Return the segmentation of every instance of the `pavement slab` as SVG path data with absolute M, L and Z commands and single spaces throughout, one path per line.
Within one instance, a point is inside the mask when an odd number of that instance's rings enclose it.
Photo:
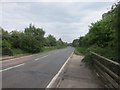
M 70 60 L 67 66 L 66 72 L 63 74 L 62 79 L 58 86 L 58 88 L 104 88 L 104 86 L 100 80 L 99 80 L 97 76 L 89 67 L 90 66 L 86 66 L 88 65 L 84 63 L 86 62 L 82 62 L 82 59 L 85 57 L 83 56 L 76 55 L 74 54 L 72 58 Z

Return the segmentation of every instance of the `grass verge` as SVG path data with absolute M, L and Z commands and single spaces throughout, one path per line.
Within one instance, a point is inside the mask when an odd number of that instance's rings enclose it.
M 30 55 L 31 53 L 26 52 L 20 49 L 14 49 L 16 48 L 12 49 L 13 56 L 18 57 L 16 56 L 21 56 Z
M 47 52 L 53 50 L 65 48 L 67 47 L 60 47 L 54 46 L 56 47 L 52 46 L 54 47 L 44 47 L 42 48 L 43 52 Z
M 76 47 L 74 53 L 78 55 L 86 55 L 86 51 L 87 49 L 83 47 Z
M 12 48 L 12 56 L 7 56 L 9 55 L 3 56 L 2 55 L 3 60 L 9 59 L 10 58 L 14 58 L 23 56 L 32 55 L 33 53 L 30 53 L 24 51 L 20 49 L 18 49 Z M 67 48 L 65 47 L 43 47 L 42 50 L 41 54 L 43 52 L 47 52 L 58 49 Z M 36 54 L 38 53 L 34 53 L 35 54 Z

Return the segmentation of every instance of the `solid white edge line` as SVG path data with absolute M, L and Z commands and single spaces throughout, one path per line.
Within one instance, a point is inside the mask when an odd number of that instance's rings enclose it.
M 26 63 L 21 63 L 23 64 L 16 65 L 2 70 L 0 70 L 0 72 L 9 70 L 23 65 Z
M 64 68 L 65 66 L 68 62 L 73 54 L 74 51 L 73 51 L 70 56 L 66 61 L 58 72 L 53 78 L 47 86 L 46 88 L 50 88 L 51 86 L 57 78 Z

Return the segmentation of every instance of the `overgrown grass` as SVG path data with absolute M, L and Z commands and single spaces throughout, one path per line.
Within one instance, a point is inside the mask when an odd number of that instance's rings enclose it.
M 33 54 L 34 53 L 29 53 L 24 51 L 20 49 L 18 49 L 12 48 L 12 55 L 15 56 L 21 56 Z M 53 50 L 64 48 L 66 47 L 62 47 L 58 46 L 60 47 L 56 46 L 54 47 L 44 47 L 42 48 L 42 52 L 47 52 Z
M 76 47 L 75 51 L 74 52 L 75 54 L 80 55 L 86 55 L 86 49 L 88 48 L 80 47 Z
M 57 49 L 56 47 L 44 47 L 43 46 L 42 51 L 45 52 Z
M 20 49 L 17 49 L 13 48 L 12 50 L 13 56 L 20 56 L 25 55 L 29 55 L 31 53 L 28 53 Z
M 115 48 L 105 47 L 107 48 L 101 48 L 96 46 L 92 46 L 88 48 L 81 47 L 77 48 L 76 48 L 75 52 L 77 52 L 77 54 L 81 54 L 85 56 L 85 58 L 81 61 L 86 62 L 87 62 L 87 64 L 91 67 L 95 66 L 93 65 L 94 61 L 93 60 L 94 56 L 92 59 L 92 56 L 90 52 L 91 51 L 92 51 L 100 55 L 112 60 L 118 62 L 119 64 L 119 61 Z M 119 75 L 119 72 L 120 70 L 118 69 L 119 67 L 113 64 L 111 64 L 103 60 L 99 60 L 99 62 L 100 62 L 105 66 L 107 67 L 115 73 Z
M 66 48 L 65 46 L 63 47 L 59 47 L 61 46 L 57 47 L 59 46 L 55 46 L 51 47 L 44 47 L 42 48 L 43 52 L 47 52 L 53 50 L 59 49 Z
M 114 55 L 118 53 L 115 52 L 115 48 L 105 47 L 107 48 L 102 48 L 95 46 L 90 46 L 89 48 L 85 47 L 76 47 L 75 52 L 76 53 L 74 54 L 83 55 L 85 56 L 84 61 L 89 62 L 91 62 L 91 56 L 90 51 L 92 51 L 99 54 L 100 55 L 101 55 L 112 60 L 117 61 L 118 60 L 117 57 L 118 59 L 117 55 Z
M 74 53 L 78 55 L 82 55 L 85 56 L 83 60 L 82 61 L 86 62 L 90 62 L 89 63 L 91 66 L 93 59 L 92 61 L 91 55 L 88 50 L 88 48 L 84 47 L 77 47 L 76 46 L 75 51 Z

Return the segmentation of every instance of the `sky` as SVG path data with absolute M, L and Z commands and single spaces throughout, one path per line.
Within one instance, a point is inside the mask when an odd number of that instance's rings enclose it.
M 57 39 L 62 38 L 63 41 L 71 43 L 69 42 L 71 42 L 75 39 L 85 35 L 89 30 L 88 24 L 89 25 L 92 23 L 94 23 L 102 18 L 102 14 L 103 14 L 110 10 L 111 6 L 115 3 L 113 2 L 3 2 L 1 3 L 0 4 L 0 18 L 2 19 L 0 23 L 0 27 L 10 32 L 10 31 L 15 30 L 20 31 L 24 31 L 24 28 L 28 27 L 30 23 L 31 23 L 37 27 L 42 28 L 46 32 L 45 36 L 47 36 L 50 34 L 54 35 Z

